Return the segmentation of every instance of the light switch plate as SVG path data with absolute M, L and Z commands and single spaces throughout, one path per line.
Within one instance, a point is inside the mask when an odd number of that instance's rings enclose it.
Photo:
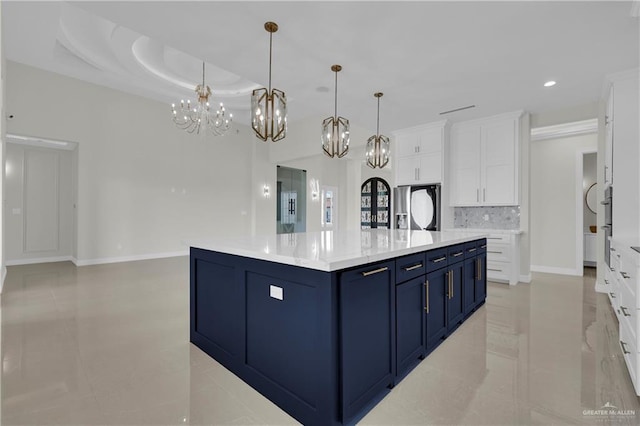
M 270 295 L 271 297 L 279 300 L 283 300 L 283 288 L 277 286 L 271 285 L 270 286 Z

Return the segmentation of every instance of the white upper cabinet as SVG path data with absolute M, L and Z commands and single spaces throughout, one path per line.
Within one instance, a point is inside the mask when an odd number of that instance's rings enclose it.
M 611 171 L 609 175 L 609 182 L 613 185 L 612 228 L 613 239 L 627 242 L 631 245 L 640 245 L 640 169 L 638 165 L 640 161 L 640 127 L 639 123 L 640 109 L 640 74 L 638 68 L 630 71 L 623 72 L 608 77 L 611 87 L 607 108 L 609 117 L 606 127 L 607 137 L 605 155 L 605 164 L 611 161 Z
M 484 206 L 519 205 L 519 169 L 520 118 L 523 113 L 519 112 L 484 119 L 454 124 L 451 130 L 451 155 L 449 163 L 451 168 L 451 206 Z
M 443 147 L 447 121 L 435 123 L 394 132 L 395 142 L 395 155 L 396 185 L 408 185 L 442 183 Z

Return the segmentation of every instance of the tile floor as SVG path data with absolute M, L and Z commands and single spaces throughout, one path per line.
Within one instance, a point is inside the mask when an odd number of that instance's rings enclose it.
M 74 425 L 296 424 L 296 421 L 189 343 L 188 262 L 187 257 L 75 268 L 71 263 L 60 263 L 10 267 L 1 300 L 1 342 L 2 356 L 1 425 Z M 425 424 L 640 424 L 640 403 L 632 388 L 617 341 L 617 322 L 605 295 L 595 294 L 593 272 L 584 278 L 535 273 L 532 283 L 515 286 L 489 283 L 487 303 L 412 372 L 360 422 L 367 425 Z M 586 410 L 598 410 L 608 402 L 622 410 L 635 410 L 636 415 L 605 417 L 584 414 Z

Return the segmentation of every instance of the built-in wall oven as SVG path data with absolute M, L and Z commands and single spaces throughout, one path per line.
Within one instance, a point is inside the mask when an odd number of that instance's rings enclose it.
M 604 213 L 605 219 L 604 224 L 601 228 L 604 232 L 605 241 L 604 246 L 604 255 L 606 264 L 610 267 L 610 239 L 612 235 L 612 197 L 613 187 L 609 185 L 605 190 L 604 200 L 600 203 L 604 205 Z

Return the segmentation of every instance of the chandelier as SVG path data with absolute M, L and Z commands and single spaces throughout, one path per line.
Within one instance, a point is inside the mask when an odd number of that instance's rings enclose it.
M 322 130 L 321 137 L 323 150 L 326 155 L 332 158 L 337 155 L 340 158 L 346 155 L 349 148 L 350 135 L 349 128 L 350 130 L 349 120 L 343 117 L 337 117 L 337 77 L 338 73 L 343 68 L 339 65 L 332 65 L 331 70 L 335 72 L 335 92 L 334 97 L 335 101 L 334 110 L 334 116 L 326 118 L 322 123 Z
M 199 134 L 202 128 L 207 128 L 216 136 L 224 135 L 228 131 L 231 126 L 232 120 L 232 114 L 227 115 L 225 108 L 221 102 L 218 110 L 213 111 L 210 107 L 209 98 L 212 93 L 210 87 L 205 84 L 205 64 L 203 61 L 202 70 L 202 84 L 198 84 L 195 89 L 197 96 L 197 101 L 192 105 L 189 99 L 185 104 L 185 100 L 181 100 L 178 108 L 175 103 L 172 106 L 173 120 L 176 126 L 190 133 L 195 133 Z
M 268 88 L 262 88 L 253 90 L 251 98 L 252 118 L 252 127 L 257 137 L 264 141 L 270 140 L 275 142 L 285 138 L 287 127 L 287 112 L 286 97 L 285 93 L 277 89 L 272 89 L 271 84 L 272 48 L 272 36 L 278 29 L 278 25 L 273 22 L 266 22 L 264 25 L 265 30 L 270 33 L 269 58 L 269 84 Z
M 367 165 L 372 168 L 380 167 L 381 168 L 385 167 L 389 160 L 390 148 L 390 142 L 388 137 L 380 134 L 379 127 L 380 97 L 382 97 L 384 93 L 378 92 L 373 95 L 378 99 L 377 112 L 377 131 L 376 135 L 372 136 L 367 140 L 366 151 L 366 157 Z

